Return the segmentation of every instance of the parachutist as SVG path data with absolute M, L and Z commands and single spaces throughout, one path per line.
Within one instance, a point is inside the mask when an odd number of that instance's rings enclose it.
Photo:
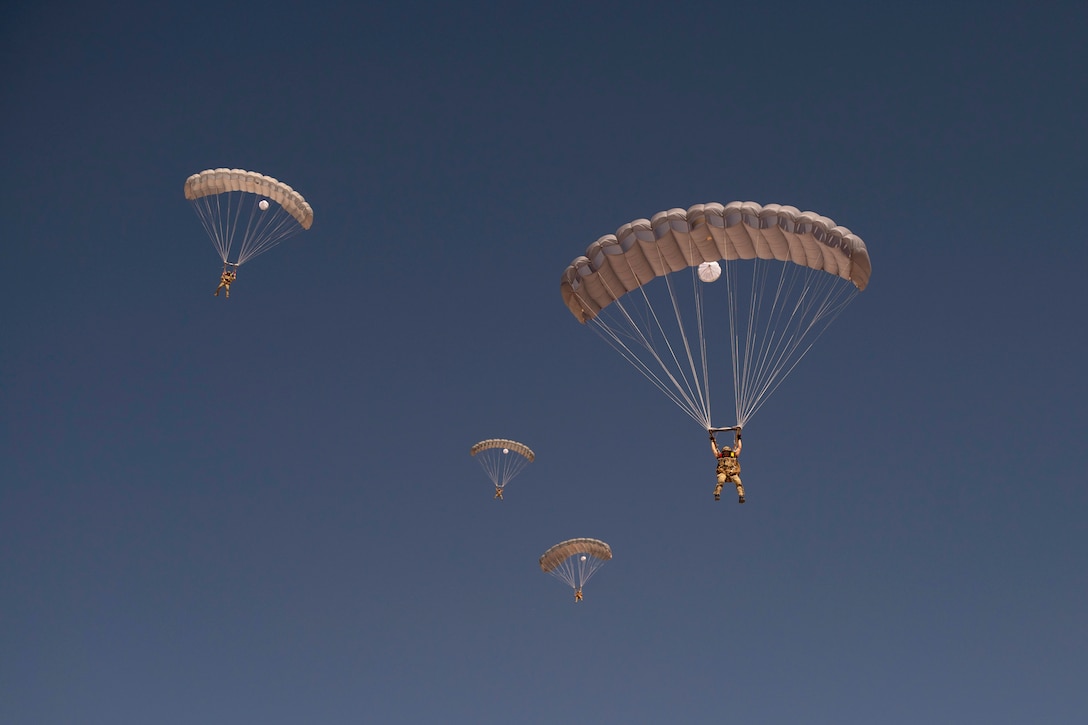
M 612 550 L 608 544 L 600 540 L 588 538 L 576 538 L 564 541 L 549 548 L 540 558 L 541 570 L 566 583 L 575 593 L 575 602 L 582 601 L 582 588 L 598 568 L 612 559 Z
M 225 289 L 225 298 L 229 299 L 230 293 L 230 287 L 237 277 L 237 266 L 233 269 L 228 269 L 229 264 L 225 264 L 221 276 L 219 285 L 214 292 L 214 296 L 218 296 L 220 289 Z
M 535 460 L 535 453 L 525 444 L 509 439 L 487 439 L 475 444 L 470 450 L 471 455 L 478 460 L 495 487 L 495 499 L 502 500 L 505 486 L 526 466 Z
M 722 490 L 726 483 L 733 483 L 736 488 L 740 504 L 745 503 L 745 496 L 743 487 L 739 474 L 741 470 L 738 459 L 742 445 L 740 425 L 726 429 L 711 429 L 709 433 L 712 450 L 717 460 L 717 481 L 714 490 L 714 500 L 720 500 Z M 714 432 L 716 430 L 734 430 L 734 447 L 726 446 L 718 447 Z

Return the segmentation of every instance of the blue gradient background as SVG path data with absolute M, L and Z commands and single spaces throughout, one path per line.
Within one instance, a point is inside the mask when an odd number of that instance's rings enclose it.
M 1085 487 L 1085 127 L 1088 12 L 1083 3 L 772 4 L 627 3 L 103 4 L 46 2 L 8 7 L 0 33 L 0 270 L 0 692 L 0 722 L 25 724 L 354 723 L 1081 723 L 1087 711 Z M 786 203 L 824 213 L 862 236 L 873 254 L 873 280 L 745 430 L 746 506 L 711 501 L 714 463 L 702 431 L 565 310 L 558 291 L 561 270 L 592 241 L 632 219 L 675 206 L 736 199 Z M 181 192 L 187 175 L 213 166 L 252 168 L 292 183 L 315 207 L 314 228 L 244 266 L 229 303 L 212 297 L 220 262 Z M 616 558 L 593 578 L 580 605 L 535 563 L 547 546 L 576 535 L 608 540 Z M 495 435 L 526 441 L 539 456 L 498 501 L 468 447 Z

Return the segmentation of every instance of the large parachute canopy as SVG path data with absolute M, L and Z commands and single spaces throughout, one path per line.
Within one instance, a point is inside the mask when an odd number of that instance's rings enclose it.
M 727 354 L 731 358 L 736 424 L 744 426 L 843 309 L 869 283 L 871 264 L 866 246 L 858 236 L 824 216 L 783 205 L 733 202 L 698 204 L 687 209 L 675 208 L 624 225 L 613 235 L 602 236 L 568 266 L 561 278 L 561 294 L 566 305 L 577 321 L 588 324 L 704 429 L 712 428 L 711 377 Z
M 224 263 L 237 267 L 298 232 L 309 229 L 313 222 L 313 210 L 303 197 L 288 185 L 274 178 L 255 172 L 238 169 L 217 168 L 203 171 L 188 178 L 184 187 L 185 196 L 191 203 Z
M 484 470 L 495 485 L 497 491 L 504 489 L 507 483 L 519 473 L 530 463 L 535 460 L 535 454 L 529 447 L 522 443 L 508 439 L 490 439 L 477 442 L 469 451 L 480 463 Z
M 576 593 L 579 600 L 582 587 L 603 564 L 612 559 L 612 550 L 608 544 L 600 540 L 589 538 L 575 538 L 558 543 L 547 550 L 540 558 L 539 562 L 542 570 L 569 585 Z

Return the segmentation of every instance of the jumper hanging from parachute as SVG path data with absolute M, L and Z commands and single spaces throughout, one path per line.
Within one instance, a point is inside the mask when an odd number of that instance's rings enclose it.
M 853 298 L 866 288 L 872 271 L 864 241 L 826 217 L 784 205 L 734 202 L 725 205 L 713 203 L 659 212 L 651 219 L 638 219 L 597 240 L 564 271 L 561 282 L 562 298 L 577 321 L 589 324 L 627 360 L 705 430 L 713 429 L 711 402 L 712 374 L 727 354 L 732 361 L 736 425 L 743 427 Z
M 574 538 L 552 546 L 540 557 L 539 564 L 543 571 L 566 583 L 575 591 L 575 602 L 583 601 L 582 589 L 584 585 L 600 567 L 612 559 L 612 550 L 608 544 L 600 540 L 589 538 Z
M 527 445 L 508 439 L 488 439 L 475 444 L 470 450 L 471 455 L 477 459 L 495 486 L 494 498 L 502 500 L 505 485 L 528 465 L 535 460 L 535 454 Z
M 184 187 L 185 198 L 189 200 L 221 257 L 225 274 L 230 267 L 235 271 L 244 263 L 270 249 L 294 234 L 310 228 L 313 222 L 313 210 L 303 197 L 288 185 L 274 178 L 255 172 L 238 169 L 219 168 L 206 170 L 188 177 Z

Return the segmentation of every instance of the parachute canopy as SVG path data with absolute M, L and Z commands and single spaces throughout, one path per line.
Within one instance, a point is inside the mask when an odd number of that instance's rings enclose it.
M 313 210 L 302 196 L 288 185 L 272 177 L 255 172 L 238 169 L 219 168 L 206 170 L 191 176 L 185 181 L 184 192 L 216 247 L 224 263 L 239 266 L 296 233 L 310 228 L 313 222 Z
M 566 583 L 577 592 L 581 591 L 582 587 L 603 564 L 612 559 L 612 550 L 608 544 L 600 540 L 589 538 L 574 538 L 552 546 L 540 558 L 539 563 L 543 571 Z
M 573 538 L 555 545 L 548 549 L 540 558 L 541 569 L 545 572 L 550 573 L 571 557 L 576 557 L 584 554 L 588 557 L 592 557 L 603 562 L 612 559 L 612 551 L 608 544 L 600 540 L 589 538 Z
M 867 287 L 872 271 L 867 247 L 858 236 L 824 216 L 783 205 L 733 202 L 701 204 L 659 212 L 650 219 L 636 219 L 588 246 L 585 255 L 575 258 L 561 276 L 561 293 L 565 304 L 578 322 L 591 323 L 606 340 L 704 428 L 712 428 L 710 388 L 711 374 L 727 347 L 732 361 L 737 425 L 744 425 L 854 296 Z
M 473 445 L 469 452 L 477 459 L 497 489 L 503 489 L 508 482 L 522 471 L 527 465 L 535 460 L 535 454 L 529 447 L 522 443 L 508 439 L 488 439 Z
M 586 254 L 573 260 L 564 273 L 561 288 L 563 299 L 574 316 L 582 323 L 594 318 L 608 304 L 658 277 L 706 263 L 737 260 L 772 259 L 826 272 L 852 282 L 859 291 L 864 290 L 872 273 L 867 248 L 859 237 L 825 217 L 790 206 L 772 204 L 762 207 L 754 202 L 732 202 L 727 205 L 711 203 L 660 212 L 651 220 L 639 219 L 620 227 L 614 235 L 603 236 L 588 247 Z

